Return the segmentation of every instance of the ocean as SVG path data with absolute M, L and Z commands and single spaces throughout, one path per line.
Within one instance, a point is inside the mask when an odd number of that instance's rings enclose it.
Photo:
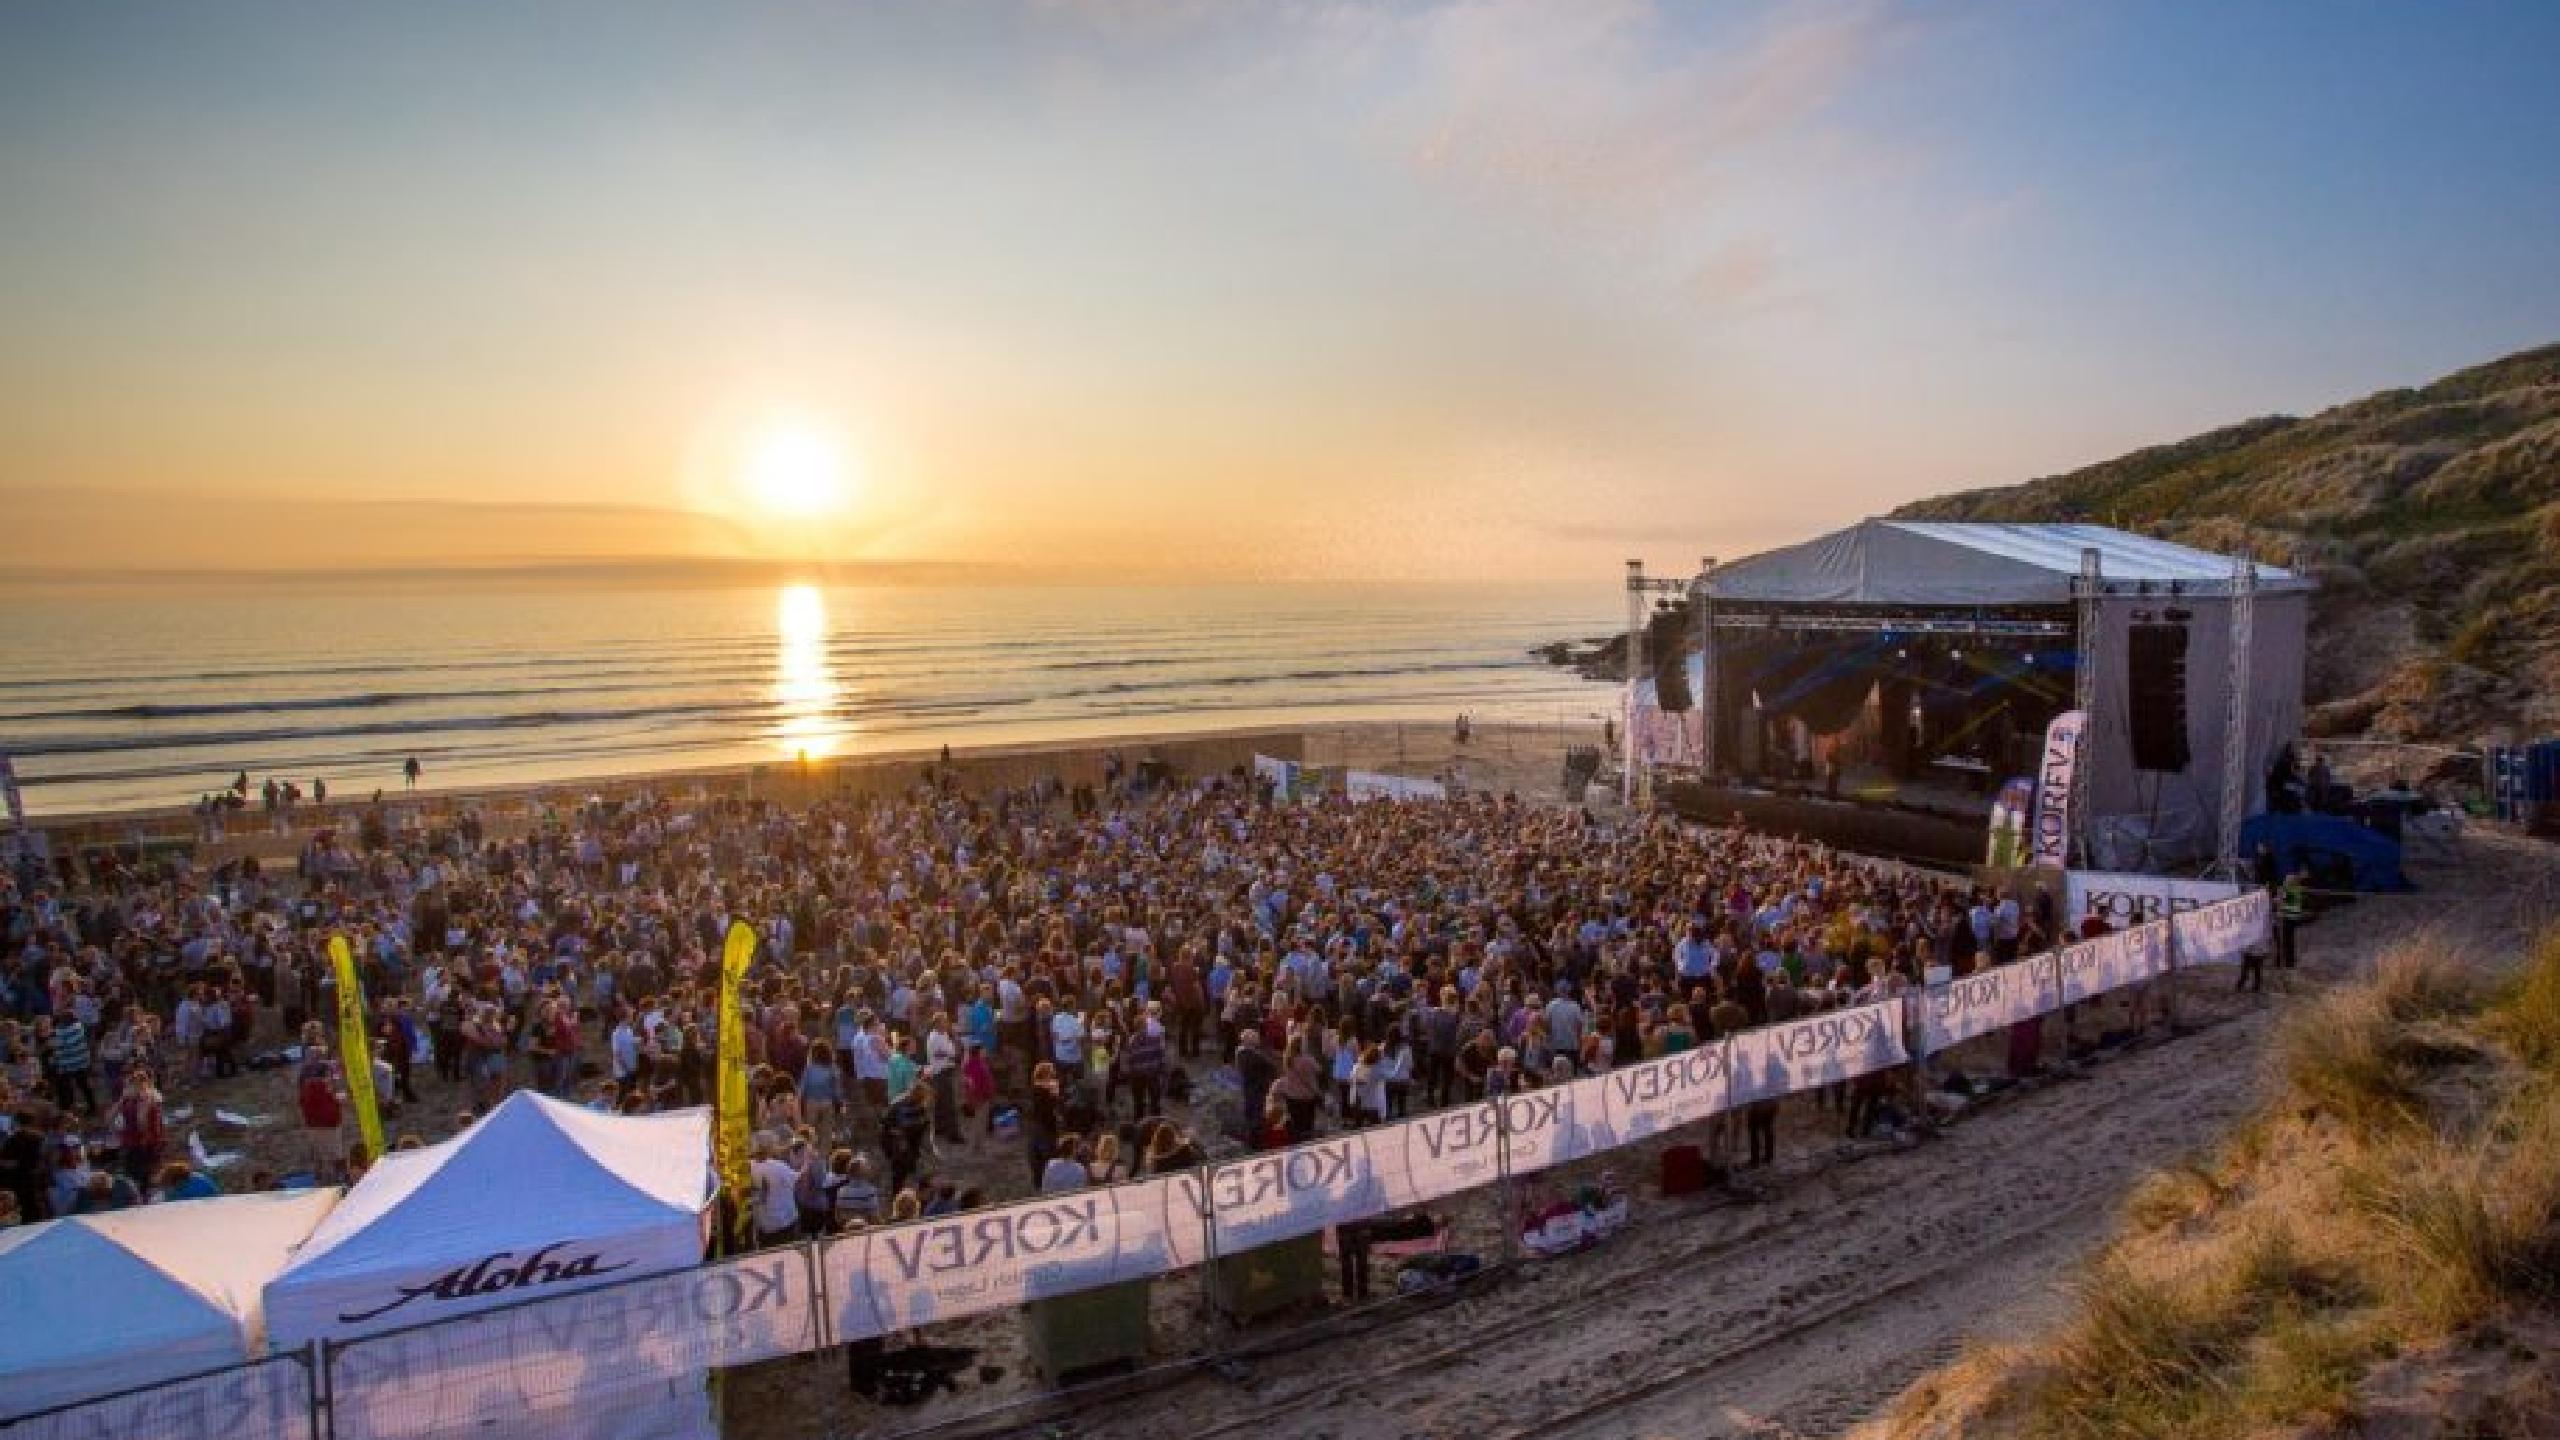
M 1610 693 L 1530 655 L 1531 646 L 1612 631 L 1623 598 L 1604 578 L 1586 586 L 1307 584 L 1200 587 L 828 586 L 799 583 L 708 588 L 210 588 L 201 593 L 45 594 L 0 601 L 0 752 L 13 757 L 33 815 L 183 805 L 247 772 L 250 782 L 326 779 L 333 801 L 399 789 L 403 761 L 417 757 L 431 790 L 572 780 L 680 767 L 786 761 L 920 749 L 1342 720 L 1588 721 Z

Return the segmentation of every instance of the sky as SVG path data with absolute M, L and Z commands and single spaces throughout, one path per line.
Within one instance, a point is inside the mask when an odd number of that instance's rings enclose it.
M 1920 4 L 1029 0 L 1029 4 L 127 4 L 24 0 L 0 8 L 0 506 L 0 568 L 277 570 L 684 559 L 978 567 L 1087 578 L 1574 578 L 1780 545 L 1922 496 L 2058 472 L 2259 413 L 2304 413 L 2560 337 L 2560 4 L 1954 1 Z M 817 451 L 820 493 L 776 500 L 761 459 Z

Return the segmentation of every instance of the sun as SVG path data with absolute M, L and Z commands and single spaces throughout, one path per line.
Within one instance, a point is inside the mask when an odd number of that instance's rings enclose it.
M 777 519 L 804 520 L 829 516 L 844 510 L 851 501 L 851 480 L 845 452 L 835 436 L 820 424 L 800 419 L 770 421 L 750 435 L 742 453 L 738 478 L 743 499 L 754 512 Z

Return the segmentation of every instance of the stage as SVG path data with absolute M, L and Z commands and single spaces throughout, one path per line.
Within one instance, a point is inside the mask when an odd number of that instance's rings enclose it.
M 1753 831 L 1817 842 L 1839 849 L 1944 867 L 1972 867 L 1985 862 L 1990 796 L 1970 797 L 1926 790 L 1861 789 L 1846 782 L 1836 799 L 1819 787 L 1764 788 L 1728 781 L 1712 785 L 1693 779 L 1658 779 L 1655 798 L 1683 819 L 1712 824 L 1728 824 L 1737 817 Z
M 2309 584 L 2287 572 L 2095 525 L 1943 524 L 1874 520 L 1812 541 L 1704 570 L 1693 582 L 1652 582 L 1629 566 L 1629 642 L 1638 675 L 1651 668 L 1654 684 L 1630 686 L 1625 764 L 1682 813 L 1722 820 L 1738 810 L 1756 826 L 1944 864 L 1985 864 L 1994 798 L 2023 809 L 2050 765 L 2048 738 L 2059 726 L 2074 737 L 2064 768 L 2075 847 L 2106 868 L 2143 869 L 2227 852 L 2259 776 L 2299 727 Z M 1643 666 L 1647 643 L 1670 663 Z

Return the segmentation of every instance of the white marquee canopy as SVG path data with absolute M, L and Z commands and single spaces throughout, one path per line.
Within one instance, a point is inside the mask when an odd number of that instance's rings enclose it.
M 342 1339 L 698 1264 L 711 1192 L 708 1111 L 700 1108 L 640 1117 L 613 1116 L 520 1090 L 463 1133 L 437 1145 L 385 1155 L 266 1289 L 270 1344 L 287 1349 L 320 1337 Z
M 329 1189 L 179 1201 L 0 1230 L 0 1357 L 0 1419 L 242 1363 L 263 1349 L 262 1289 L 338 1201 L 340 1191 Z

